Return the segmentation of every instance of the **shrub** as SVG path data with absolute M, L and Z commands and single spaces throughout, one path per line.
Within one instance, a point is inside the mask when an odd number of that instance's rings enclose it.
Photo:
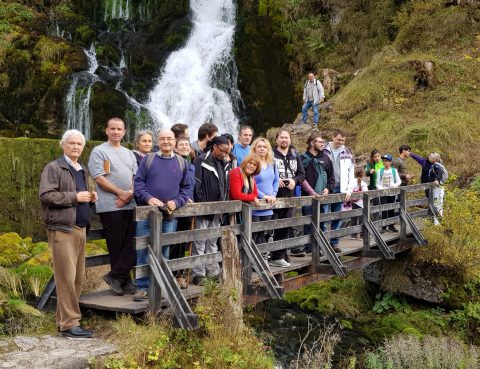
M 428 247 L 415 249 L 414 260 L 419 264 L 431 266 L 453 277 L 459 284 L 480 279 L 480 245 L 478 241 L 480 237 L 480 198 L 475 192 L 456 189 L 446 193 L 443 219 L 440 225 L 427 224 L 424 234 L 429 243 Z
M 448 337 L 437 337 L 427 336 L 421 339 L 414 336 L 400 335 L 385 341 L 383 347 L 366 354 L 365 363 L 366 369 L 457 369 L 461 368 L 466 369 L 478 369 L 480 355 L 475 347 L 466 345 L 454 338 Z

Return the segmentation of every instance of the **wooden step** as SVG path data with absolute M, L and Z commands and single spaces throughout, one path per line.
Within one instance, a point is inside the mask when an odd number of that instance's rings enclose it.
M 355 258 L 346 262 L 342 263 L 348 268 L 349 271 L 362 268 L 380 260 L 382 260 L 381 258 L 367 257 L 362 256 L 362 257 Z

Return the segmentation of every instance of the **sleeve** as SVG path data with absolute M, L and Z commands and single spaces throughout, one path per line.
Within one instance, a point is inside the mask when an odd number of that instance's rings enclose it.
M 394 183 L 393 187 L 396 188 L 400 186 L 401 184 L 401 179 L 399 175 L 399 173 L 397 169 L 392 169 L 392 172 L 394 172 Z
M 411 153 L 410 156 L 421 165 L 423 166 L 426 162 L 428 160 L 424 158 L 413 153 Z
M 140 204 L 147 204 L 149 200 L 153 197 L 148 191 L 146 185 L 146 173 L 147 175 L 146 164 L 147 160 L 142 160 L 140 165 L 134 178 L 134 192 L 135 196 Z
M 254 177 L 255 184 L 257 188 L 258 193 L 258 197 L 259 199 L 263 199 L 265 197 L 265 193 L 258 187 L 258 178 L 263 175 L 265 175 L 265 171 L 261 170 L 261 171 L 258 175 Z M 268 167 L 267 168 L 268 170 Z
M 368 190 L 368 184 L 367 186 L 366 182 L 362 181 L 361 184 L 361 191 L 363 192 L 367 192 Z
M 307 180 L 304 180 L 301 184 L 301 186 L 302 190 L 310 196 L 312 196 L 316 195 L 316 193 L 312 187 L 310 185 Z
M 273 164 L 272 165 L 274 174 L 273 189 L 273 196 L 275 196 L 276 197 L 278 192 L 280 179 L 279 176 L 279 172 L 277 167 L 275 163 Z
M 378 190 L 383 189 L 385 188 L 382 185 L 382 179 L 381 170 L 380 170 L 377 175 L 376 178 L 376 187 Z
M 180 188 L 179 193 L 177 197 L 174 201 L 176 205 L 177 208 L 184 206 L 188 201 L 189 198 L 192 191 L 192 187 L 189 170 L 189 164 L 183 158 L 181 159 L 185 161 L 185 168 L 183 172 L 183 175 L 182 180 L 180 184 Z
M 346 193 L 350 195 L 352 193 L 355 186 L 354 164 L 353 159 L 353 158 L 349 161 L 348 180 L 346 191 Z
M 333 163 L 332 162 L 328 156 L 327 155 L 325 159 L 327 163 L 328 163 L 326 173 L 327 171 L 327 186 L 329 190 L 329 193 L 333 193 L 335 186 L 335 179 Z
M 302 183 L 305 180 L 306 176 L 306 175 L 300 155 L 298 155 L 296 156 L 297 164 L 297 169 L 295 177 L 293 178 L 295 181 L 296 185 L 298 185 Z
M 319 98 L 324 98 L 325 96 L 323 85 L 318 79 L 317 81 L 317 86 L 319 94 Z
M 42 173 L 40 182 L 39 193 L 40 200 L 42 205 L 50 207 L 63 208 L 73 207 L 77 205 L 76 196 L 76 192 L 59 192 L 60 179 L 57 172 L 49 163 L 44 169 Z
M 94 148 L 90 155 L 88 165 L 89 170 L 91 175 L 94 180 L 98 177 L 103 176 L 105 175 L 104 166 L 105 157 L 103 153 L 97 147 L 95 148 Z
M 303 92 L 303 100 L 306 100 L 307 99 L 306 84 L 305 82 Z
M 250 201 L 254 201 L 255 197 L 257 197 L 254 192 L 256 186 L 255 184 L 252 193 L 248 194 L 242 193 L 242 189 L 243 185 L 242 176 L 238 170 L 233 170 L 229 172 L 230 180 L 230 198 L 233 200 Z M 258 189 L 257 194 L 258 196 Z
M 194 189 L 194 200 L 197 202 L 202 202 L 203 200 L 202 179 L 202 169 L 201 165 L 203 161 L 202 157 L 197 157 L 197 158 L 194 163 L 194 173 L 195 171 L 194 178 L 195 182 Z

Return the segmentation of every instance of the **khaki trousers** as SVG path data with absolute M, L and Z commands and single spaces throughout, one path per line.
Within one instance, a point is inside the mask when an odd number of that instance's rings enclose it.
M 62 331 L 73 328 L 80 325 L 81 314 L 78 301 L 80 296 L 84 280 L 85 270 L 85 254 L 86 228 L 82 228 L 75 226 L 71 232 L 53 231 L 48 229 L 48 243 L 52 250 L 55 283 L 56 283 L 57 306 L 56 311 L 56 324 Z

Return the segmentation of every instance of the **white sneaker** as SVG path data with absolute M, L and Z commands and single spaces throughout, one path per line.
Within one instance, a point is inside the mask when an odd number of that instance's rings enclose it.
M 271 265 L 283 267 L 289 267 L 290 265 L 290 263 L 289 263 L 283 259 L 280 259 L 276 260 L 269 260 L 269 262 Z

